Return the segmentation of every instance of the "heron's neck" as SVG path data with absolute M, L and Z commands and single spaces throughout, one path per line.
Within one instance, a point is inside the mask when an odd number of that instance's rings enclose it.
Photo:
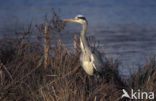
M 86 36 L 87 24 L 85 23 L 83 24 L 82 25 L 82 29 L 80 37 L 80 42 L 81 50 L 84 51 L 88 49 L 89 49 L 88 42 L 87 44 Z

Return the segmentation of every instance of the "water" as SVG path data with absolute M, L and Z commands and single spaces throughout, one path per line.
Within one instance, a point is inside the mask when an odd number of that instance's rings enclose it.
M 96 39 L 100 41 L 101 44 L 100 45 L 104 47 L 102 50 L 106 55 L 108 57 L 113 57 L 114 59 L 118 59 L 121 63 L 119 68 L 122 74 L 126 74 L 130 72 L 129 68 L 137 70 L 137 67 L 144 64 L 146 60 L 147 59 L 156 55 L 156 31 L 148 31 L 142 30 L 138 31 L 130 30 L 125 31 L 121 30 L 106 30 L 105 28 L 101 28 L 95 31 L 89 31 L 87 32 L 87 36 L 88 36 L 92 35 L 96 37 Z M 73 46 L 70 44 L 71 42 L 72 44 L 73 40 L 66 40 L 67 38 L 72 37 L 74 37 L 70 34 L 69 36 L 64 37 L 65 41 L 64 42 L 71 47 Z M 76 25 L 79 26 L 81 25 Z M 89 28 L 88 30 L 90 30 Z
M 75 1 L 71 0 L 66 1 L 60 0 L 38 0 L 37 2 L 34 0 L 15 0 L 14 2 L 10 0 L 0 1 L 0 35 L 5 33 L 12 32 L 18 30 L 22 26 L 30 23 L 32 20 L 35 25 L 43 21 L 43 16 L 50 13 L 50 8 L 61 9 L 61 11 L 57 10 L 57 12 L 61 18 L 70 18 L 76 16 L 77 14 L 81 14 L 85 15 L 89 23 L 87 35 L 94 35 L 101 43 L 101 45 L 105 48 L 101 51 L 104 51 L 108 57 L 118 58 L 121 62 L 120 69 L 124 74 L 129 72 L 128 67 L 136 69 L 138 64 L 144 65 L 145 59 L 156 54 L 156 28 L 155 30 L 156 22 L 156 0 L 123 0 L 100 0 L 98 1 L 94 0 L 90 0 L 86 1 L 80 0 Z M 72 32 L 77 32 L 81 30 L 80 24 L 69 23 L 64 30 Z M 62 38 L 67 46 L 72 46 L 72 40 L 67 40 L 72 38 L 74 34 L 67 34 L 62 36 Z
M 121 64 L 120 68 L 123 71 L 130 71 L 126 69 L 128 68 L 127 67 L 133 68 L 135 69 L 138 65 L 142 65 L 145 63 L 145 59 L 153 56 L 156 55 L 156 37 L 156 32 L 152 32 L 146 31 L 148 32 L 140 31 L 135 32 L 127 31 L 123 32 L 121 31 L 117 31 L 113 32 L 114 31 L 110 32 L 104 33 L 101 32 L 98 38 L 99 39 L 100 39 L 103 44 L 105 53 L 120 60 L 122 62 L 122 66 Z

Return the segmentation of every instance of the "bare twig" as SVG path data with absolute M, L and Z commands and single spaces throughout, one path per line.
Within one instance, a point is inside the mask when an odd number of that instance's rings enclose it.
M 11 80 L 13 80 L 13 78 L 11 74 L 7 69 L 5 65 L 2 63 L 0 65 L 3 69 L 4 67 L 4 69 L 7 73 Z
M 47 68 L 47 62 L 48 58 L 49 46 L 49 39 L 50 39 L 47 26 L 46 24 L 45 26 L 44 39 L 44 68 Z

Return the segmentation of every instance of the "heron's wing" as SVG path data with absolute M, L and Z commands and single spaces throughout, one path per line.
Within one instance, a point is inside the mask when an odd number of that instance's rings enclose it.
M 93 51 L 95 52 L 92 52 L 91 56 L 90 56 L 92 64 L 96 71 L 101 72 L 103 67 L 103 61 L 101 56 L 99 52 L 95 50 Z

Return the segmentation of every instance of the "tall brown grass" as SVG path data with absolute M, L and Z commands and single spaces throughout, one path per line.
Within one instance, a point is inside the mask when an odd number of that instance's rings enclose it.
M 139 69 L 135 74 L 131 75 L 130 81 L 129 83 L 129 87 L 132 88 L 137 91 L 139 89 L 140 91 L 153 92 L 155 93 L 156 91 L 156 59 L 154 56 L 153 58 L 147 59 L 146 62 L 143 67 L 140 67 Z M 145 99 L 141 101 L 146 101 Z M 156 94 L 155 97 L 153 98 L 156 98 Z
M 44 39 L 44 68 L 48 67 L 47 66 L 47 62 L 49 50 L 49 47 L 50 43 L 49 45 L 50 37 L 48 31 L 47 25 L 45 25 Z
M 121 100 L 121 97 L 123 88 L 127 89 L 131 87 L 133 88 L 139 86 L 141 81 L 141 88 L 149 90 L 155 90 L 155 60 L 150 60 L 152 61 L 144 66 L 149 69 L 143 69 L 143 74 L 138 74 L 134 75 L 130 83 L 128 84 L 124 83 L 120 78 L 118 69 L 119 63 L 115 60 L 106 58 L 105 55 L 103 57 L 105 65 L 103 66 L 109 68 L 103 75 L 102 80 L 97 83 L 94 77 L 88 76 L 80 66 L 79 57 L 80 53 L 79 44 L 79 38 L 75 36 L 73 44 L 73 50 L 69 51 L 59 37 L 54 36 L 64 29 L 65 24 L 61 21 L 59 17 L 53 9 L 51 19 L 46 18 L 47 28 L 47 32 L 50 36 L 49 37 L 48 47 L 48 51 L 46 51 L 46 68 L 44 68 L 45 65 L 44 60 L 45 53 L 43 42 L 45 33 L 44 28 L 45 24 L 41 24 L 32 29 L 32 25 L 28 26 L 25 32 L 18 32 L 14 35 L 17 37 L 5 37 L 0 40 L 0 97 L 0 101 L 117 101 Z M 91 46 L 98 48 L 95 43 L 94 38 L 89 38 L 88 41 L 93 42 Z M 38 34 L 34 34 L 33 29 L 38 30 Z M 32 37 L 35 41 L 32 41 Z M 124 98 L 123 101 L 127 101 Z M 145 76 L 142 75 L 145 74 Z

